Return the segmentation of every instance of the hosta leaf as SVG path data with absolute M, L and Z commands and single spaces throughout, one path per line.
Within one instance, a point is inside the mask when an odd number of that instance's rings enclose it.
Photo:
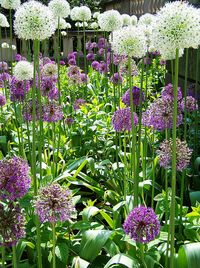
M 62 263 L 67 264 L 68 256 L 69 252 L 68 247 L 66 243 L 59 243 L 61 244 L 57 244 L 55 248 L 55 253 L 57 257 Z
M 179 250 L 178 255 L 178 268 L 199 268 L 200 266 L 200 256 L 199 251 L 200 253 L 200 243 L 193 243 L 182 246 Z
M 104 230 L 87 230 L 83 235 L 80 246 L 81 251 L 80 252 L 80 257 L 88 261 L 93 261 L 98 255 L 110 236 L 111 236 L 113 232 L 112 231 Z
M 139 268 L 140 266 L 139 262 L 135 259 L 131 258 L 131 257 L 124 254 L 118 254 L 116 255 L 110 259 L 110 260 L 104 267 L 104 268 L 108 268 L 115 264 L 121 264 L 126 267 L 129 268 Z

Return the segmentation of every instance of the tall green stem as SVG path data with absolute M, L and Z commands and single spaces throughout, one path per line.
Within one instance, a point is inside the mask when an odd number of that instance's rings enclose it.
M 155 156 L 155 140 L 154 129 L 151 131 L 153 131 L 152 140 L 153 140 L 152 143 L 153 147 L 152 145 L 152 160 L 153 158 L 152 165 L 152 186 L 151 201 L 151 207 L 153 208 L 154 203 L 155 187 L 155 166 L 154 162 Z
M 15 245 L 13 246 L 12 247 L 13 259 L 12 257 L 13 261 L 13 268 L 17 268 L 17 257 L 16 250 L 16 246 Z
M 174 268 L 174 256 L 175 232 L 175 205 L 176 185 L 176 150 L 177 124 L 177 105 L 178 85 L 178 81 L 179 61 L 179 51 L 180 50 L 176 49 L 175 72 L 174 79 L 174 99 L 173 116 L 173 120 L 172 139 L 172 179 L 171 183 L 172 191 L 171 201 L 170 220 L 170 231 L 171 235 L 170 252 L 170 268 Z
M 198 139 L 198 125 L 199 127 L 198 120 L 198 112 L 196 109 L 195 114 L 195 125 L 194 123 L 195 127 L 194 140 L 194 149 L 195 147 L 194 154 L 194 161 L 198 155 L 197 156 L 198 152 L 198 147 L 199 149 L 198 142 L 199 144 Z M 200 51 L 199 53 L 199 48 L 197 49 L 196 62 L 196 73 L 195 90 L 195 99 L 197 99 L 198 88 L 199 74 L 199 57 Z
M 5 248 L 6 247 L 2 246 L 2 268 L 5 268 L 5 258 L 6 260 L 5 255 Z
M 12 64 L 13 58 L 13 53 L 12 49 L 13 37 L 12 28 L 13 30 L 12 23 L 13 23 L 12 20 L 12 11 L 13 10 L 9 9 L 9 13 L 10 27 L 10 50 L 11 64 L 11 76 L 13 73 L 13 68 Z
M 52 223 L 52 228 L 53 242 L 53 248 L 52 252 L 53 260 L 53 268 L 56 268 L 56 257 L 55 253 L 56 239 L 56 238 L 55 223 Z

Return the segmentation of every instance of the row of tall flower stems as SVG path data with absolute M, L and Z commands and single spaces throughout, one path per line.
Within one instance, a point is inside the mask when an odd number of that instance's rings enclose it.
M 147 127 L 145 127 L 145 134 L 142 140 L 141 124 L 142 114 L 142 89 L 140 93 L 139 118 L 139 127 L 134 126 L 134 112 L 137 110 L 133 103 L 132 89 L 130 92 L 131 119 L 132 125 L 131 133 L 116 134 L 115 140 L 116 144 L 116 154 L 117 166 L 119 159 L 119 150 L 123 150 L 124 174 L 123 186 L 124 188 L 124 199 L 126 204 L 127 196 L 130 192 L 134 192 L 134 206 L 136 207 L 141 203 L 145 203 L 145 198 L 143 192 L 139 195 L 139 187 L 140 177 L 139 179 L 140 164 L 142 161 L 142 168 L 143 180 L 147 179 L 146 169 L 147 165 Z M 168 210 L 168 188 L 169 176 L 167 170 L 165 170 L 165 179 L 166 209 L 165 217 L 166 231 L 168 231 L 168 239 L 166 256 L 165 261 L 165 267 L 175 267 L 175 212 L 176 180 L 177 175 L 176 166 L 176 149 L 177 127 L 177 98 L 178 88 L 179 66 L 179 52 L 177 48 L 176 53 L 176 59 L 171 62 L 172 70 L 172 79 L 174 87 L 173 127 L 171 131 L 166 129 L 165 136 L 168 140 L 172 135 L 173 146 L 172 150 L 171 195 L 171 203 L 170 214 Z M 42 177 L 42 157 L 44 146 L 43 121 L 39 119 L 39 125 L 37 125 L 36 118 L 36 98 L 39 102 L 39 110 L 40 116 L 42 112 L 41 95 L 40 90 L 36 90 L 36 80 L 40 76 L 39 67 L 40 40 L 33 41 L 34 67 L 34 83 L 32 93 L 33 108 L 32 121 L 32 125 L 27 121 L 27 127 L 29 150 L 31 153 L 30 162 L 31 160 L 31 170 L 34 188 L 34 195 L 37 196 L 39 185 L 36 175 L 36 149 L 38 149 L 38 154 L 40 166 L 40 180 Z M 48 132 L 49 137 L 52 132 L 53 148 L 53 157 L 52 172 L 55 178 L 58 173 L 58 167 L 54 159 L 58 157 L 60 144 L 61 132 L 61 127 L 62 121 L 57 124 L 52 123 L 51 128 Z M 17 119 L 16 103 L 13 103 L 13 108 L 16 114 L 15 123 L 18 133 L 19 149 L 21 157 L 26 157 L 24 150 L 23 133 L 22 118 Z M 152 181 L 151 206 L 154 207 L 155 185 L 155 160 L 154 131 L 152 128 Z M 42 268 L 42 258 L 41 245 L 40 224 L 39 219 L 35 215 L 35 220 L 37 236 L 37 250 L 38 268 Z M 148 73 L 148 65 L 144 67 L 144 63 L 142 59 L 142 67 L 140 73 L 140 88 L 143 89 L 145 84 L 145 95 L 147 95 Z M 55 49 L 56 53 L 56 58 L 58 65 L 58 77 L 60 76 L 60 50 L 61 38 L 58 18 L 58 23 L 57 40 Z M 113 94 L 114 92 L 113 104 L 114 110 L 118 107 L 120 107 L 121 85 L 113 85 Z M 183 192 L 184 194 L 186 173 L 184 171 L 181 178 L 180 207 L 180 223 L 182 221 Z M 189 53 L 187 48 L 184 56 L 186 60 L 185 69 L 184 92 L 185 103 L 186 103 Z M 53 268 L 57 267 L 56 266 L 55 248 L 56 238 L 55 224 L 52 224 L 53 260 Z M 131 90 L 133 84 L 131 62 L 131 56 L 128 59 L 128 69 L 127 82 Z M 196 64 L 195 98 L 197 98 L 199 54 L 199 49 L 197 49 Z M 86 35 L 85 28 L 83 28 L 84 44 L 84 71 L 87 72 L 86 51 Z M 197 122 L 198 124 L 197 110 L 195 113 L 195 135 L 194 148 L 196 148 L 198 131 Z M 184 115 L 184 141 L 187 137 L 187 124 L 186 119 L 187 113 L 185 108 Z M 16 268 L 17 266 L 16 246 L 13 246 L 13 267 Z M 10 9 L 10 44 L 12 44 L 12 12 Z M 5 267 L 5 248 L 2 246 L 2 259 L 3 267 Z M 60 82 L 58 78 L 59 102 L 61 105 L 60 86 Z M 141 256 L 143 260 L 144 267 L 147 267 L 144 261 L 143 254 L 143 247 L 141 247 Z M 58 137 L 55 136 L 55 128 L 59 128 Z M 125 205 L 125 215 L 127 217 L 128 211 Z M 147 98 L 145 98 L 145 109 L 147 106 Z M 30 137 L 31 129 L 32 131 L 32 143 Z M 194 160 L 198 154 L 194 152 Z M 109 72 L 114 73 L 113 67 Z M 106 90 L 106 100 L 108 97 L 108 93 Z M 12 73 L 12 61 L 11 63 L 11 75 Z M 11 48 L 11 58 L 13 53 Z M 87 100 L 87 90 L 85 95 Z M 17 128 L 20 123 L 20 129 Z M 30 54 L 27 58 L 31 58 Z M 37 88 L 41 88 L 38 84 Z M 105 37 L 108 35 L 105 32 Z M 30 49 L 30 42 L 28 46 Z M 168 263 L 170 258 L 170 264 Z

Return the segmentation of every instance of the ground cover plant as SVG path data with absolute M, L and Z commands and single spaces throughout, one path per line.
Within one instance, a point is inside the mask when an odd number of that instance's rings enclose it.
M 33 0 L 21 4 L 19 0 L 2 0 L 0 18 L 0 193 L 0 225 L 1 267 L 27 268 L 58 267 L 80 268 L 139 267 L 148 268 L 165 267 L 198 268 L 200 259 L 200 204 L 199 109 L 199 71 L 200 11 L 186 2 L 179 1 L 168 3 L 154 15 L 144 14 L 139 18 L 125 14 L 121 15 L 115 10 L 94 13 L 86 6 L 78 6 L 71 8 L 66 0 L 52 0 L 46 5 Z M 76 48 L 65 56 L 61 50 L 61 43 L 70 30 L 69 17 L 75 25 L 78 35 L 83 34 L 83 44 L 78 43 Z M 27 56 L 15 52 L 16 48 L 13 44 L 13 29 L 17 37 L 25 42 L 28 49 Z M 188 80 L 188 72 L 191 60 L 196 61 L 196 79 L 192 85 Z M 44 56 L 44 47 L 54 38 L 54 58 Z M 185 56 L 185 77 L 180 81 L 179 76 L 179 67 L 182 61 Z M 2 32 L 10 29 L 9 42 L 2 42 Z M 6 61 L 3 56 L 15 54 L 15 60 Z M 87 29 L 92 29 L 93 37 L 87 37 Z M 7 10 L 10 15 L 8 20 L 4 14 Z M 189 57 L 191 49 L 195 59 Z

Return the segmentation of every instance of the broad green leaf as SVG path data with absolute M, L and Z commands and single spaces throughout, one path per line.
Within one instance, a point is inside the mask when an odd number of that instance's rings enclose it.
M 183 246 L 179 249 L 178 256 L 178 268 L 199 268 L 200 266 L 200 243 L 192 243 Z
M 100 213 L 109 225 L 111 229 L 114 229 L 114 224 L 112 219 L 111 218 L 105 211 L 101 210 Z
M 55 249 L 55 253 L 57 257 L 62 263 L 67 264 L 68 257 L 69 253 L 69 251 L 68 247 L 66 243 L 60 243 L 56 245 Z
M 89 221 L 92 216 L 96 215 L 99 211 L 99 210 L 98 208 L 94 206 L 89 206 L 91 207 L 87 207 L 83 210 L 82 215 L 82 217 L 84 221 Z
M 110 236 L 111 236 L 113 232 L 112 231 L 104 230 L 87 230 L 83 235 L 80 246 L 80 257 L 88 261 L 93 261 L 98 255 Z
M 116 255 L 110 259 L 110 260 L 104 267 L 104 268 L 108 268 L 115 264 L 121 264 L 128 268 L 139 268 L 140 266 L 139 261 L 131 257 L 124 254 L 118 254 Z

